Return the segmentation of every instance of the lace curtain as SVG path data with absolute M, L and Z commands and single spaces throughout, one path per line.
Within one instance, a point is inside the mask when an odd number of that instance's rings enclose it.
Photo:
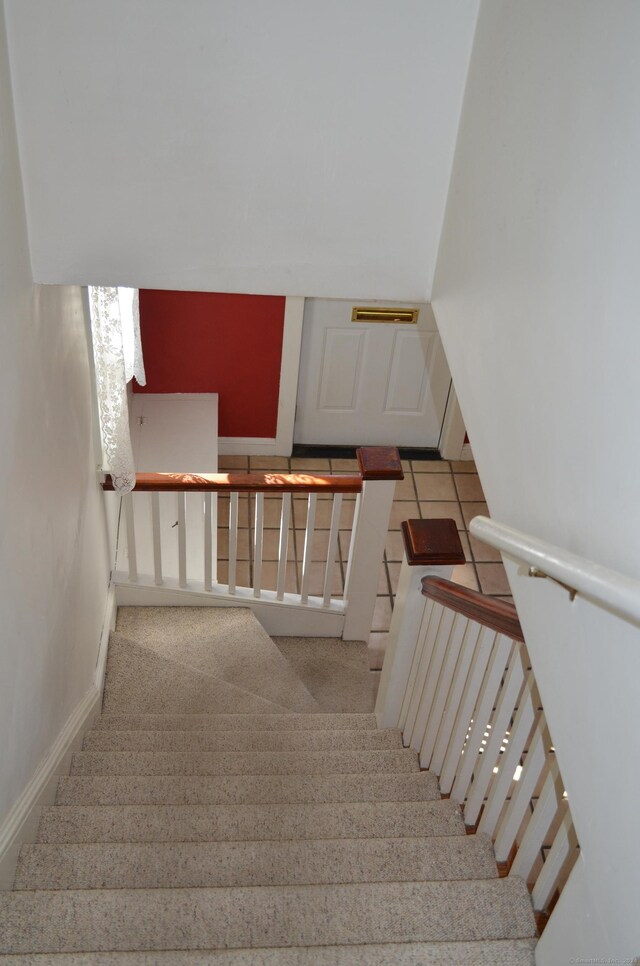
M 105 469 L 111 473 L 114 487 L 120 493 L 129 492 L 135 486 L 135 470 L 130 435 L 126 384 L 134 377 L 140 385 L 145 385 L 146 381 L 141 349 L 138 290 L 121 288 L 89 287 L 90 310 L 99 412 Z

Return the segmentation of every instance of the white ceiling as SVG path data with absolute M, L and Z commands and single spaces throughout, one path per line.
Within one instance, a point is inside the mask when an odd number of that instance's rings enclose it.
M 430 293 L 478 4 L 475 0 L 102 0 L 5 0 L 11 70 L 34 275 L 37 282 L 118 284 L 145 287 L 395 299 L 426 299 Z

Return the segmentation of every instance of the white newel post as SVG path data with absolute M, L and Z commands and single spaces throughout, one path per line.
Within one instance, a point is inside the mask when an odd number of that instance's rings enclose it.
M 347 640 L 368 641 L 375 607 L 379 572 L 383 557 L 396 481 L 404 477 L 398 450 L 394 447 L 363 447 L 356 450 L 363 482 L 363 487 L 358 499 L 356 516 L 354 520 L 345 584 L 346 611 L 343 638 Z
M 381 676 L 375 711 L 379 728 L 397 728 L 427 600 L 422 593 L 422 579 L 426 576 L 435 576 L 449 580 L 454 566 L 465 562 L 465 557 L 454 520 L 403 520 L 402 529 L 405 548 Z

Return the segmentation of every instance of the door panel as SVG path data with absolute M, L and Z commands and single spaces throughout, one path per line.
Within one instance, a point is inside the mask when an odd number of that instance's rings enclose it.
M 450 382 L 447 364 L 430 306 L 421 304 L 419 325 L 367 323 L 351 322 L 351 311 L 354 303 L 340 300 L 307 299 L 305 306 L 294 441 L 303 444 L 437 446 Z M 374 305 L 387 305 L 391 303 L 370 302 Z
M 423 409 L 427 375 L 419 333 L 413 331 L 396 331 L 394 335 L 390 361 L 389 375 L 383 413 L 387 415 L 400 415 L 404 414 L 421 415 Z
M 357 412 L 362 368 L 362 361 L 367 333 L 333 328 L 325 329 L 324 345 L 320 364 L 318 405 L 318 410 L 329 413 Z

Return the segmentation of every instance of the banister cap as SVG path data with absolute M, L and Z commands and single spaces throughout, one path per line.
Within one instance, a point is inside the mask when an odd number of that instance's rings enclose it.
M 356 453 L 363 481 L 374 480 L 402 480 L 404 476 L 399 452 L 396 447 L 384 446 L 370 446 L 357 448 Z
M 426 565 L 453 565 L 464 564 L 466 560 L 455 521 L 451 519 L 410 519 L 401 523 L 407 561 L 411 566 Z

